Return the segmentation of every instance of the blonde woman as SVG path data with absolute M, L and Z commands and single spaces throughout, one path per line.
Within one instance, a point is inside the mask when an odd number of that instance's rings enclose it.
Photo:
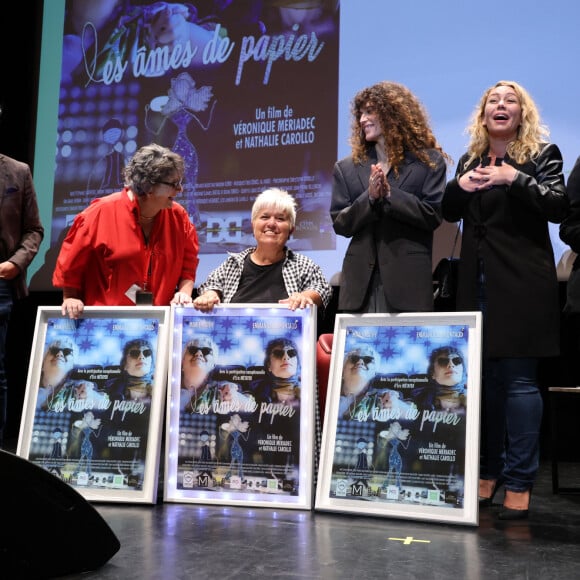
M 506 491 L 503 510 L 499 513 L 500 519 L 522 519 L 527 517 L 531 492 L 539 463 L 539 434 L 543 408 L 537 374 L 539 358 L 556 356 L 559 351 L 559 299 L 555 262 L 548 229 L 548 222 L 558 223 L 567 215 L 568 203 L 562 170 L 562 156 L 557 146 L 548 142 L 548 130 L 541 123 L 537 107 L 527 91 L 515 81 L 500 81 L 485 91 L 476 108 L 468 130 L 471 137 L 467 153 L 460 159 L 455 176 L 447 185 L 442 203 L 443 217 L 450 222 L 464 220 L 458 280 L 457 309 L 463 311 L 482 310 L 484 323 L 483 396 L 480 479 L 480 506 L 490 505 L 498 488 L 504 483 Z

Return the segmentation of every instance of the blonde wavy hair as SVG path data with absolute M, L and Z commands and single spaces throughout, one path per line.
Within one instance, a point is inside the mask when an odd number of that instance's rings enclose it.
M 507 148 L 508 155 L 518 163 L 522 164 L 539 154 L 543 144 L 548 141 L 549 129 L 541 123 L 538 109 L 529 93 L 519 84 L 514 81 L 501 80 L 487 89 L 482 96 L 472 115 L 471 122 L 466 131 L 472 137 L 468 147 L 469 158 L 463 167 L 468 166 L 473 160 L 481 156 L 489 148 L 489 137 L 487 129 L 483 124 L 483 120 L 486 103 L 490 93 L 498 87 L 503 86 L 511 87 L 517 95 L 521 108 L 521 123 L 515 140 L 510 143 Z
M 374 146 L 374 142 L 367 142 L 360 124 L 361 111 L 369 105 L 376 109 L 390 163 L 396 176 L 406 153 L 410 153 L 428 166 L 434 168 L 435 164 L 428 155 L 427 149 L 434 149 L 440 152 L 449 164 L 452 160 L 442 149 L 431 130 L 427 113 L 423 106 L 414 94 L 405 86 L 395 82 L 383 81 L 359 91 L 355 96 L 351 105 L 351 111 L 353 115 L 350 142 L 352 149 L 352 157 L 356 164 L 367 160 L 370 149 Z

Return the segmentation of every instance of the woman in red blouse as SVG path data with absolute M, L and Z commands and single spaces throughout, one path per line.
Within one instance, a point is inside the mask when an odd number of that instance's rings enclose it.
M 63 289 L 62 314 L 76 319 L 82 314 L 84 306 L 106 305 L 117 306 L 140 304 L 166 305 L 191 303 L 198 260 L 198 236 L 186 210 L 173 199 L 183 190 L 184 161 L 181 156 L 162 146 L 151 144 L 138 150 L 125 168 L 125 186 L 123 190 L 92 201 L 88 207 L 76 216 L 62 244 L 53 276 L 53 285 Z

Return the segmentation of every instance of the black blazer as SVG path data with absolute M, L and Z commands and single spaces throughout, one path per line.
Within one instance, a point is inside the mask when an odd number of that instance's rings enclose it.
M 400 311 L 433 311 L 432 254 L 433 232 L 441 223 L 440 205 L 446 182 L 446 162 L 437 150 L 429 150 L 429 156 L 436 163 L 433 169 L 413 156 L 407 154 L 396 178 L 391 168 L 387 176 L 391 191 L 390 199 L 370 203 L 368 185 L 372 163 L 377 163 L 376 150 L 372 148 L 368 161 L 355 165 L 351 156 L 341 160 L 334 165 L 331 208 L 330 212 L 335 233 L 351 239 L 343 261 L 338 309 L 349 311 L 359 311 L 363 304 L 374 268 L 378 267 L 388 302 Z
M 559 223 L 566 216 L 569 204 L 564 183 L 562 158 L 559 148 L 553 144 L 546 144 L 537 157 L 521 165 L 507 156 L 503 161 L 516 168 L 518 172 L 512 184 L 472 193 L 464 190 L 458 185 L 458 177 L 480 164 L 480 159 L 476 159 L 466 167 L 467 154 L 460 159 L 455 178 L 448 183 L 443 200 L 443 217 L 452 223 L 463 218 L 463 230 L 458 279 L 457 310 L 479 310 L 477 291 L 478 260 L 483 260 L 486 281 L 487 309 L 484 336 L 484 353 L 490 357 L 529 357 L 556 356 L 559 352 L 559 331 L 560 313 L 558 284 L 553 250 L 549 234 L 548 222 Z

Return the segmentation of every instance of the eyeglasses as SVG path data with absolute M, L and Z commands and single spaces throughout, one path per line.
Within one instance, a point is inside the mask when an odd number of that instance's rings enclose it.
M 349 355 L 348 356 L 348 360 L 353 364 L 357 364 L 361 359 L 365 365 L 367 365 L 371 363 L 375 360 L 373 356 L 362 356 L 355 354 L 351 354 Z
M 152 355 L 152 350 L 150 349 L 132 349 L 128 352 L 129 356 L 135 359 L 139 358 L 142 354 L 145 358 L 151 357 Z
M 171 187 L 176 190 L 179 190 L 183 188 L 183 179 L 179 179 L 179 180 L 174 182 L 162 181 L 160 180 L 155 183 L 162 184 L 163 184 Z
M 297 357 L 297 352 L 295 349 L 289 348 L 291 349 L 274 349 L 271 354 L 277 359 L 282 359 L 286 354 L 289 358 L 293 358 Z
M 208 357 L 207 356 L 212 354 L 213 353 L 213 349 L 208 347 L 203 347 L 192 345 L 191 345 L 187 347 L 187 351 L 190 355 L 194 355 L 198 352 L 201 352 L 204 357 Z
M 73 350 L 69 348 L 63 348 L 55 346 L 51 346 L 49 349 L 50 354 L 55 357 L 61 351 L 65 358 L 66 357 L 70 356 L 72 354 Z
M 438 357 L 436 360 L 437 364 L 442 367 L 446 367 L 448 366 L 450 362 L 455 366 L 457 366 L 463 364 L 463 360 L 458 356 L 454 356 L 452 357 Z

